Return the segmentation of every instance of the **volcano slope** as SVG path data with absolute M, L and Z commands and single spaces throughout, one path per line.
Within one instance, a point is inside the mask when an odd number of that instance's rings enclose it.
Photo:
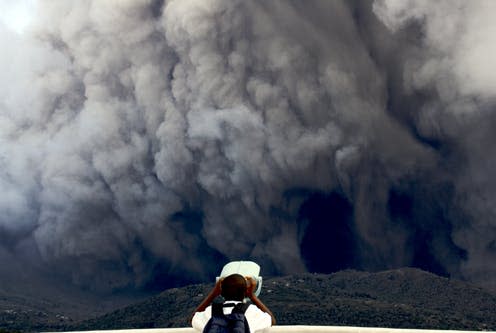
M 306 274 L 282 277 L 269 278 L 264 281 L 261 298 L 275 314 L 279 325 L 324 325 L 438 329 L 496 330 L 496 294 L 466 283 L 437 276 L 417 269 L 405 268 L 395 270 L 373 273 L 348 270 L 328 275 L 320 274 Z M 75 330 L 167 327 L 181 327 L 188 326 L 188 317 L 209 291 L 213 284 L 201 284 L 167 290 L 145 301 L 63 328 Z

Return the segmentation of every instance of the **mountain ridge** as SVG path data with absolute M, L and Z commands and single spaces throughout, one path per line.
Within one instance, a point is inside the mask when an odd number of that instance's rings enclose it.
M 274 313 L 280 325 L 318 325 L 440 329 L 496 330 L 496 316 L 493 311 L 496 307 L 496 295 L 490 292 L 461 281 L 447 279 L 414 268 L 405 268 L 395 270 L 373 273 L 348 270 L 330 274 L 314 274 L 310 273 L 265 279 L 260 298 Z M 131 328 L 174 327 L 189 326 L 188 317 L 211 289 L 214 284 L 199 284 L 179 288 L 169 289 L 145 301 L 78 324 L 75 329 L 108 329 Z
M 281 277 L 269 277 L 264 279 L 260 298 L 274 312 L 279 325 L 318 325 L 436 329 L 469 330 L 496 330 L 496 294 L 465 282 L 438 276 L 412 267 L 392 270 L 372 273 L 352 270 L 347 270 L 329 274 L 308 273 Z M 168 327 L 182 327 L 189 326 L 188 319 L 196 307 L 213 287 L 213 283 L 203 283 L 177 288 L 168 289 L 154 296 L 96 317 L 81 320 L 65 317 L 59 310 L 64 306 L 57 302 L 57 314 L 47 319 L 52 313 L 50 308 L 41 311 L 36 303 L 38 311 L 26 312 L 16 317 L 0 309 L 0 330 L 29 332 L 34 331 L 56 331 L 91 330 Z M 25 309 L 29 310 L 29 304 L 25 304 Z M 50 307 L 50 302 L 45 302 L 46 306 Z

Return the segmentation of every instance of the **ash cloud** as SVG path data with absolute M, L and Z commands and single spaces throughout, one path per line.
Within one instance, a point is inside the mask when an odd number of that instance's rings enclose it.
M 308 270 L 329 271 L 350 267 L 373 270 L 412 265 L 491 287 L 496 267 L 493 170 L 494 73 L 491 69 L 494 39 L 491 2 L 377 1 L 373 2 L 303 1 L 174 0 L 68 1 L 41 1 L 29 38 L 0 29 L 1 42 L 10 47 L 1 56 L 0 153 L 0 234 L 2 254 L 53 268 L 75 284 L 99 290 L 160 287 L 211 278 L 226 259 L 251 258 L 261 263 L 265 273 L 284 274 Z M 485 20 L 487 29 L 479 29 L 478 20 Z

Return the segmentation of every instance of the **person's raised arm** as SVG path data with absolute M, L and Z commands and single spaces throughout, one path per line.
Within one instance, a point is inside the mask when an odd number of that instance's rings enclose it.
M 221 279 L 219 279 L 212 290 L 202 302 L 195 310 L 191 317 L 192 318 L 196 312 L 206 311 L 204 310 L 212 303 L 215 298 L 221 294 Z
M 254 304 L 261 310 L 266 313 L 269 314 L 272 320 L 272 325 L 276 325 L 276 320 L 274 315 L 273 314 L 263 302 L 254 294 L 257 284 L 256 280 L 250 277 L 247 277 L 247 296 L 252 302 Z

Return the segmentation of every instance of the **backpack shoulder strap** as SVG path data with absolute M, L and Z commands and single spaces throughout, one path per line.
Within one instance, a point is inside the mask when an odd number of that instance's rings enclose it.
M 211 305 L 212 316 L 211 317 L 203 329 L 203 333 L 224 332 L 229 332 L 229 319 L 223 312 L 223 303 L 215 302 Z
M 223 304 L 221 303 L 215 303 L 215 301 L 212 305 L 212 317 L 223 317 L 224 315 L 223 308 Z
M 232 313 L 235 313 L 244 314 L 250 305 L 249 303 L 239 303 L 234 306 Z

